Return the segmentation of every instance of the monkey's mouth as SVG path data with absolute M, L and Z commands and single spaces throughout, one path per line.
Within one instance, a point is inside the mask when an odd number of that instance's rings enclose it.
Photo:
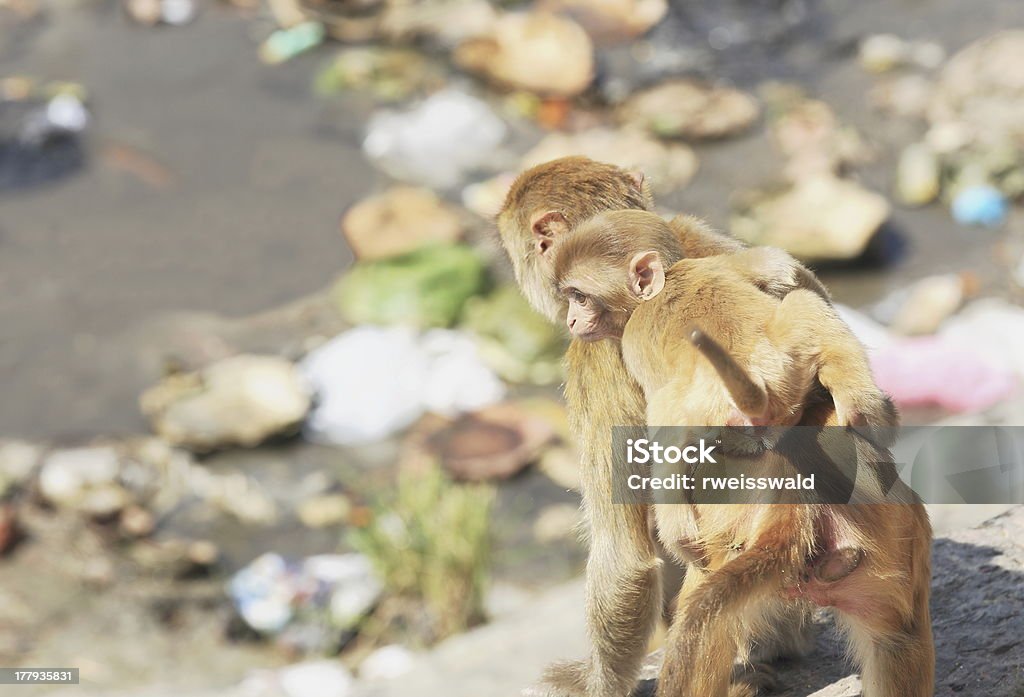
M 612 333 L 598 329 L 592 329 L 592 330 L 577 332 L 574 333 L 575 338 L 588 343 L 598 341 L 607 338 L 611 338 L 615 337 Z

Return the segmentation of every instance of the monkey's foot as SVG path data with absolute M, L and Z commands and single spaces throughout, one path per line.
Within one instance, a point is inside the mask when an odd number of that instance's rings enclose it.
M 777 672 L 770 665 L 763 663 L 738 664 L 734 669 L 727 697 L 754 697 L 765 692 L 773 692 L 779 690 L 780 684 Z

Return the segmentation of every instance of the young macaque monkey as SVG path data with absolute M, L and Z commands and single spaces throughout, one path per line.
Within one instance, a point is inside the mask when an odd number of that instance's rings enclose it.
M 761 292 L 753 281 L 779 262 L 779 250 L 756 248 L 699 259 L 685 259 L 677 234 L 656 215 L 644 211 L 624 210 L 599 214 L 558 236 L 544 253 L 553 254 L 553 278 L 558 296 L 567 304 L 566 321 L 573 336 L 583 341 L 618 340 L 626 369 L 644 392 L 648 426 L 787 426 L 806 422 L 805 412 L 825 410 L 819 425 L 884 429 L 895 423 L 891 402 L 875 385 L 862 347 L 826 301 L 814 292 L 797 288 L 780 299 Z M 912 495 L 903 503 L 885 503 L 884 480 L 896 476 L 886 446 L 853 435 L 858 461 L 866 463 L 867 503 L 654 504 L 658 536 L 681 558 L 691 562 L 668 638 L 658 688 L 659 697 L 726 697 L 734 659 L 762 617 L 778 616 L 781 605 L 810 603 L 837 609 L 862 669 L 865 697 L 925 697 L 933 694 L 934 655 L 929 616 L 930 530 L 924 508 Z M 769 448 L 749 460 L 760 476 L 786 476 L 803 467 L 820 465 L 805 451 L 787 453 Z M 831 393 L 835 413 L 822 406 L 818 383 Z

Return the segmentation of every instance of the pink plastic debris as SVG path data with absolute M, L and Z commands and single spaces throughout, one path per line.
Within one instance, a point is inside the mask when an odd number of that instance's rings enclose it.
M 892 396 L 899 406 L 936 405 L 955 412 L 978 412 L 992 406 L 1008 397 L 1017 387 L 1017 376 L 1012 370 L 997 364 L 978 354 L 946 340 L 940 336 L 898 340 L 881 347 L 870 357 L 877 384 Z

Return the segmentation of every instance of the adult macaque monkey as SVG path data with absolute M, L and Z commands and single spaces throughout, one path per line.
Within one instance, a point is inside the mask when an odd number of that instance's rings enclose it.
M 613 426 L 644 426 L 646 407 L 641 389 L 627 372 L 617 343 L 573 341 L 568 351 L 565 395 L 574 429 L 580 435 L 582 496 L 591 541 L 586 575 L 586 615 L 592 650 L 587 660 L 553 666 L 533 694 L 548 697 L 622 697 L 631 691 L 661 608 L 660 563 L 649 525 L 647 506 L 611 503 L 614 478 L 640 472 L 640 467 L 616 460 L 609 442 Z M 496 223 L 521 289 L 533 306 L 555 322 L 562 322 L 565 303 L 553 290 L 551 260 L 546 254 L 557 235 L 602 212 L 620 209 L 649 209 L 653 203 L 642 177 L 617 167 L 573 156 L 528 169 L 513 183 Z M 804 611 L 796 611 L 766 624 L 766 629 L 757 639 L 759 660 L 804 653 L 811 645 Z M 682 216 L 671 223 L 688 258 L 734 253 L 745 248 L 740 242 L 710 230 L 694 219 Z M 826 294 L 812 274 L 792 260 L 790 264 L 769 274 L 756 285 L 779 297 L 800 286 Z M 747 688 L 737 687 L 733 697 L 751 693 Z
M 875 387 L 862 347 L 825 301 L 807 290 L 795 290 L 780 301 L 760 292 L 746 280 L 744 264 L 759 265 L 761 249 L 702 259 L 684 259 L 676 235 L 658 216 L 642 211 L 624 210 L 600 214 L 562 235 L 553 245 L 555 285 L 568 304 L 567 321 L 574 336 L 584 341 L 619 340 L 627 369 L 644 391 L 651 426 L 791 425 L 800 419 L 818 380 L 833 395 L 837 426 L 889 426 L 896 420 L 889 399 Z M 736 651 L 753 624 L 778 604 L 810 602 L 835 608 L 850 634 L 851 652 L 861 663 L 866 697 L 929 697 L 933 694 L 934 658 L 929 615 L 930 531 L 924 507 L 914 499 L 886 505 L 881 481 L 857 483 L 870 504 L 834 505 L 813 497 L 772 496 L 782 504 L 655 503 L 655 516 L 662 541 L 697 566 L 688 571 L 667 645 L 657 692 L 666 697 L 725 697 Z M 823 462 L 793 462 L 792 451 L 770 448 L 739 458 L 751 476 L 785 477 Z M 867 454 L 863 477 L 874 471 L 894 476 L 890 458 L 869 443 L 852 452 Z

